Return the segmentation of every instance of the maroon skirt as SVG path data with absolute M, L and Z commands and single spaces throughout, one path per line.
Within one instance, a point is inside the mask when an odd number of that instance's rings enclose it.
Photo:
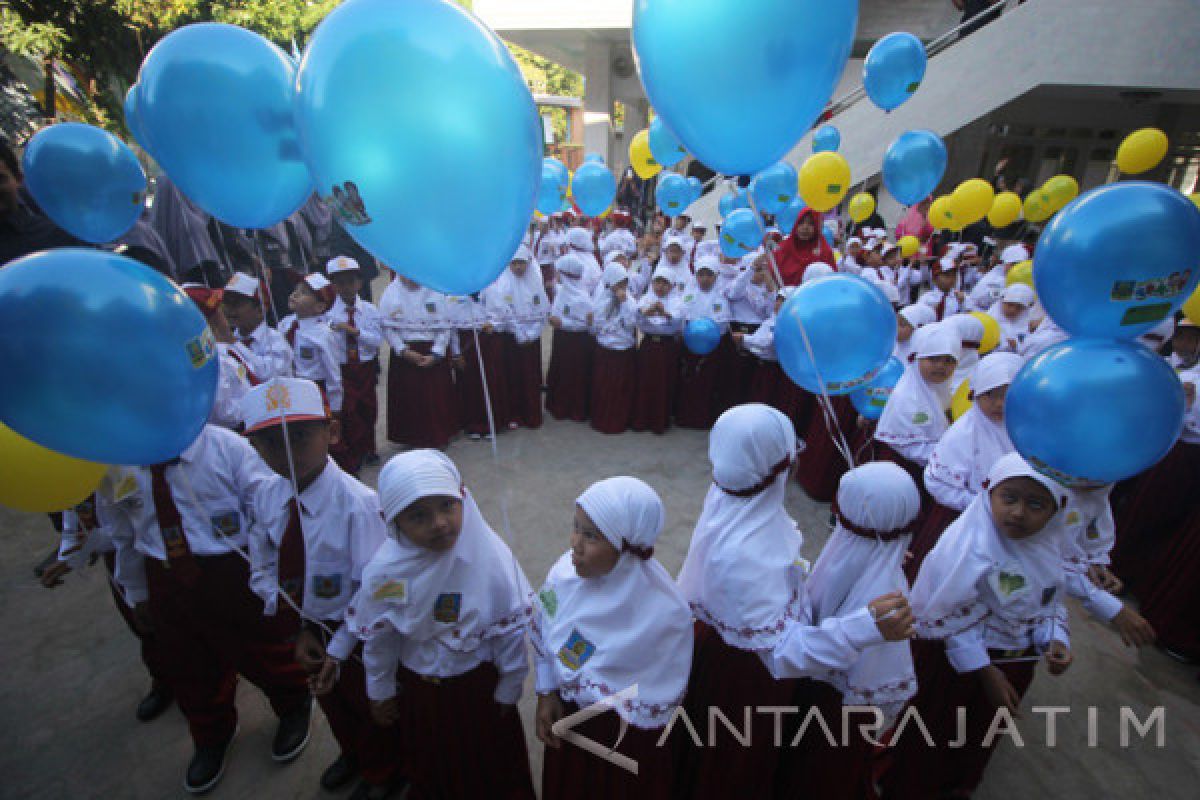
M 815 401 L 807 428 L 802 437 L 806 449 L 799 455 L 796 479 L 812 500 L 819 502 L 829 502 L 834 498 L 840 478 L 848 470 L 848 465 L 834 443 L 834 433 L 828 429 L 826 417 Z M 848 444 L 854 431 L 857 413 L 847 396 L 832 397 L 832 407 L 837 423 Z
M 573 727 L 574 731 L 594 742 L 610 747 L 619 740 L 620 744 L 615 751 L 637 762 L 637 775 L 563 740 L 558 748 L 544 748 L 541 800 L 670 800 L 672 796 L 675 754 L 670 742 L 659 743 L 665 729 L 642 729 L 629 724 L 621 734 L 620 718 L 610 710 Z M 571 715 L 580 709 L 575 703 L 565 703 L 565 714 Z
M 600 432 L 610 434 L 624 433 L 629 428 L 636 397 L 636 380 L 637 374 L 636 351 L 632 348 L 621 350 L 613 350 L 598 345 L 594 351 L 591 406 L 591 427 Z
M 704 747 L 699 747 L 678 721 L 673 733 L 680 733 L 680 764 L 676 778 L 676 798 L 691 800 L 727 800 L 731 798 L 772 798 L 785 742 L 776 747 L 775 718 L 770 714 L 759 713 L 757 709 L 764 706 L 789 706 L 794 698 L 797 684 L 796 680 L 775 680 L 755 653 L 727 645 L 715 629 L 697 620 L 692 671 L 684 707 Z M 736 730 L 744 736 L 747 708 L 750 716 L 750 746 L 743 746 L 724 724 L 710 709 L 718 709 Z
M 787 379 L 777 361 L 767 360 L 759 360 L 751 377 L 747 394 L 748 402 L 758 403 L 770 405 L 787 414 L 777 403 L 777 396 L 780 381 Z
M 911 702 L 925 724 L 934 746 L 930 747 L 914 721 L 910 723 L 893 740 L 891 767 L 883 777 L 883 796 L 888 800 L 927 800 L 946 797 L 968 797 L 979 784 L 995 746 L 983 747 L 983 741 L 997 711 L 989 702 L 977 673 L 959 674 L 946 659 L 944 643 L 939 641 L 915 640 L 913 649 L 918 691 Z M 1022 698 L 1035 676 L 1036 660 L 997 664 Z M 959 731 L 958 708 L 965 709 L 965 722 Z M 966 743 L 959 747 L 949 747 L 964 738 Z
M 591 388 L 592 365 L 595 342 L 588 331 L 566 331 L 560 328 L 554 330 L 551 357 L 546 379 L 547 387 L 546 410 L 557 419 L 568 419 L 581 422 L 588 419 Z
M 394 352 L 388 366 L 388 405 L 387 424 L 389 441 L 415 448 L 445 448 L 460 428 L 454 394 L 453 380 L 449 363 L 443 357 L 426 369 L 410 363 Z M 432 353 L 432 342 L 411 342 L 410 348 L 424 355 Z
M 541 427 L 543 421 L 542 402 L 542 347 L 540 339 L 520 344 L 512 334 L 505 334 L 505 362 L 507 373 L 509 420 L 527 428 L 535 429 Z
M 469 434 L 482 435 L 490 432 L 486 398 L 491 399 L 493 417 L 498 431 L 506 428 L 510 419 L 508 378 L 509 372 L 506 362 L 505 335 L 496 333 L 479 333 L 479 345 L 483 355 L 484 374 L 480 372 L 480 360 L 475 345 L 473 333 L 468 332 L 463 348 L 462 382 L 460 389 L 461 426 Z M 487 398 L 484 393 L 485 378 L 487 390 Z
M 378 413 L 378 400 L 377 391 L 379 364 L 377 358 L 369 361 L 343 364 L 341 368 L 344 394 L 343 407 L 341 415 L 341 441 L 331 448 L 331 453 L 341 468 L 352 474 L 357 473 L 365 457 L 376 452 L 375 430 Z
M 502 708 L 492 697 L 499 677 L 493 664 L 487 662 L 458 677 L 429 680 L 401 666 L 397 674 L 401 684 L 399 725 L 406 742 L 407 759 L 406 772 L 411 782 L 409 800 L 474 800 L 478 798 L 495 798 L 499 800 L 534 800 L 532 779 L 521 718 L 515 707 Z
M 365 780 L 374 785 L 390 784 L 400 770 L 403 758 L 403 749 L 401 745 L 400 728 L 378 726 L 370 715 L 370 703 L 366 693 L 366 678 L 361 659 L 361 644 L 351 658 L 342 663 L 340 676 L 331 691 L 317 699 L 342 754 L 352 759 Z M 338 622 L 326 623 L 330 629 L 336 629 Z
M 922 491 L 923 513 L 909 547 L 911 557 L 904 563 L 904 570 L 910 582 L 914 582 L 924 559 L 935 546 L 944 532 L 957 518 L 961 512 L 942 505 L 925 496 Z
M 717 417 L 731 406 L 731 389 L 735 376 L 734 368 L 736 356 L 731 336 L 724 334 L 715 350 L 708 355 L 700 356 L 690 352 L 685 352 L 682 359 L 676 402 L 676 423 L 681 427 L 706 430 L 711 428 Z
M 633 409 L 632 428 L 636 431 L 649 431 L 661 435 L 669 428 L 679 369 L 680 342 L 676 336 L 647 334 L 643 337 L 636 354 L 636 398 Z
M 1152 566 L 1138 594 L 1141 601 L 1141 613 L 1154 627 L 1159 645 L 1196 660 L 1200 660 L 1200 508 L 1194 508 L 1182 526 L 1174 531 L 1159 557 Z M 1189 499 L 1195 506 L 1195 495 Z
M 777 782 L 776 796 L 782 800 L 805 798 L 824 800 L 875 800 L 872 777 L 875 746 L 860 734 L 860 725 L 872 725 L 875 717 L 869 712 L 844 713 L 842 694 L 830 685 L 816 679 L 802 679 L 797 682 L 797 693 L 792 703 L 799 711 L 792 719 L 786 740 L 789 749 L 788 754 L 781 762 Z M 833 742 L 815 721 L 809 723 L 802 738 L 795 742 L 799 726 L 811 709 L 815 709 L 827 726 Z
M 1181 529 L 1200 489 L 1200 446 L 1179 441 L 1160 462 L 1134 481 L 1113 504 L 1116 527 L 1116 540 L 1111 556 L 1114 571 L 1140 599 L 1142 586 L 1156 579 L 1152 567 L 1169 547 L 1173 535 Z

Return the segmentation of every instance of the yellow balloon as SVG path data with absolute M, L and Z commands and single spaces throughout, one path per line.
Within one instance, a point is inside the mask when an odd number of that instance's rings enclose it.
M 1079 195 L 1079 186 L 1077 182 L 1072 176 L 1061 174 L 1048 179 L 1043 188 L 1043 193 L 1049 196 L 1051 206 L 1056 212 L 1064 207 Z
M 1128 174 L 1139 174 L 1155 168 L 1166 155 L 1169 143 L 1166 134 L 1157 128 L 1144 128 L 1133 132 L 1122 142 L 1117 151 L 1116 162 L 1122 172 Z
M 849 164 L 842 155 L 832 152 L 826 151 L 814 154 L 805 161 L 799 173 L 799 191 L 806 204 L 814 210 L 820 212 L 828 211 L 838 205 L 845 196 L 850 186 L 851 172 Z
M 916 236 L 910 235 L 906 235 L 897 242 L 901 249 L 901 254 L 903 258 L 908 258 L 914 255 L 920 248 L 920 241 Z
M 955 217 L 965 225 L 972 224 L 981 220 L 988 214 L 995 198 L 994 188 L 984 179 L 975 178 L 963 182 L 954 191 L 950 197 L 956 212 Z
M 857 223 L 861 223 L 870 217 L 875 210 L 876 204 L 874 197 L 867 192 L 857 194 L 851 198 L 848 208 L 849 214 L 852 220 Z
M 1022 201 L 1019 195 L 1013 192 L 1008 191 L 997 194 L 994 198 L 987 216 L 989 223 L 996 228 L 1004 228 L 1014 223 L 1020 216 L 1022 209 Z
M 1182 311 L 1187 319 L 1196 325 L 1200 325 L 1200 288 L 1198 288 L 1182 306 Z
M 1025 219 L 1031 222 L 1037 223 L 1045 221 L 1055 213 L 1054 210 L 1044 198 L 1042 190 L 1038 189 L 1031 192 L 1026 198 L 1023 205 L 1023 211 Z
M 1189 199 L 1196 205 L 1199 210 L 1200 208 L 1200 192 L 1194 193 L 1189 196 Z
M 970 398 L 970 391 L 969 379 L 965 379 L 959 386 L 952 397 L 951 406 L 951 413 L 953 420 L 957 420 L 973 406 L 973 402 Z
M 979 353 L 981 356 L 990 353 L 1000 343 L 1001 331 L 998 321 L 989 314 L 985 312 L 974 311 L 969 314 L 979 320 L 984 325 L 984 333 L 980 342 Z
M 630 142 L 629 149 L 630 164 L 639 178 L 647 180 L 657 175 L 663 168 L 654 158 L 650 148 L 647 129 L 643 129 L 633 136 Z
M 108 468 L 104 465 L 80 460 L 50 450 L 26 439 L 0 422 L 0 504 L 25 512 L 47 512 L 68 509 L 83 501 L 95 491 Z
M 958 230 L 962 226 L 956 227 L 955 212 L 950 197 L 945 195 L 936 198 L 930 206 L 927 216 L 929 223 L 936 229 Z
M 1006 286 L 1010 286 L 1016 283 L 1022 283 L 1032 287 L 1034 286 L 1033 277 L 1033 260 L 1027 260 L 1018 263 L 1011 267 L 1006 275 Z

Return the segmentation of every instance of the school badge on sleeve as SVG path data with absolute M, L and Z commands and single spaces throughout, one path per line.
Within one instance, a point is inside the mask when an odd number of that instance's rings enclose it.
M 392 579 L 379 582 L 373 589 L 371 595 L 372 599 L 379 601 L 391 601 L 401 603 L 407 602 L 408 598 L 408 584 L 407 580 L 399 579 Z
M 579 670 L 595 653 L 595 646 L 581 635 L 577 630 L 573 630 L 566 643 L 560 650 L 558 654 L 559 660 L 567 667 L 572 670 Z
M 461 593 L 442 593 L 436 598 L 433 611 L 433 616 L 436 621 L 446 624 L 452 624 L 458 622 L 460 616 L 462 597 Z
M 339 573 L 330 575 L 315 575 L 312 580 L 313 582 L 312 589 L 315 597 L 323 599 L 332 599 L 340 596 L 342 587 L 342 577 Z
M 212 516 L 210 519 L 214 533 L 220 537 L 233 537 L 240 533 L 241 529 L 239 513 L 235 511 L 227 511 Z

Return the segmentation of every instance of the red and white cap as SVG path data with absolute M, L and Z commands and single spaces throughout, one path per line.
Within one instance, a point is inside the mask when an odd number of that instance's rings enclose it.
M 326 265 L 326 271 L 330 276 L 339 273 L 354 271 L 359 271 L 360 267 L 357 261 L 351 257 L 339 255 L 328 261 Z
M 228 292 L 232 292 L 253 299 L 260 299 L 260 285 L 258 281 L 246 273 L 239 272 L 235 272 L 226 284 L 225 289 Z
M 322 393 L 316 383 L 305 379 L 278 377 L 252 388 L 241 399 L 241 408 L 246 434 L 288 422 L 297 422 L 329 419 Z

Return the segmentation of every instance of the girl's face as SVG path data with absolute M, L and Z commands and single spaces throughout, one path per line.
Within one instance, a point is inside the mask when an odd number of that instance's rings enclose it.
M 953 375 L 957 362 L 952 356 L 937 356 L 918 358 L 918 365 L 921 376 L 928 384 L 939 385 L 950 379 Z
M 352 271 L 336 273 L 331 279 L 337 290 L 338 294 L 347 305 L 351 304 L 362 287 L 362 280 L 358 272 Z
M 1004 425 L 1004 407 L 1008 386 L 1004 385 L 990 390 L 984 393 L 976 395 L 974 399 L 981 412 L 992 421 L 1000 425 Z
M 398 514 L 392 522 L 397 531 L 415 545 L 436 552 L 444 552 L 453 548 L 461 532 L 463 520 L 463 503 L 459 497 L 439 496 L 421 497 Z
M 510 271 L 518 278 L 524 276 L 528 268 L 528 262 L 523 260 L 513 260 L 509 266 Z
M 1176 328 L 1171 340 L 1173 352 L 1186 362 L 1195 361 L 1200 351 L 1200 328 L 1186 327 Z
M 574 525 L 570 540 L 572 564 L 580 578 L 599 578 L 610 573 L 615 566 L 620 556 L 619 552 L 598 529 L 581 507 L 575 506 Z
M 989 496 L 992 518 L 998 530 L 1010 539 L 1019 540 L 1029 538 L 1042 530 L 1057 511 L 1055 499 L 1043 485 L 1034 479 L 1022 476 L 1004 480 L 990 491 Z
M 660 277 L 652 279 L 652 288 L 656 296 L 660 298 L 666 298 L 668 295 L 671 288 L 671 284 L 667 279 Z
M 913 334 L 914 330 L 913 326 L 901 315 L 897 312 L 896 316 L 897 322 L 897 342 L 906 342 L 910 340 Z
M 716 279 L 716 275 L 708 270 L 701 270 L 696 273 L 696 281 L 701 290 L 708 291 L 712 289 L 715 284 Z
M 1001 309 L 1004 317 L 1009 320 L 1017 320 L 1023 311 L 1027 310 L 1025 306 L 1019 303 L 1011 302 L 1002 302 Z
M 877 267 L 882 266 L 883 262 L 881 254 L 876 251 L 872 250 L 866 252 L 866 262 L 869 267 Z
M 810 240 L 816 235 L 816 228 L 812 221 L 811 217 L 806 216 L 799 220 L 795 228 L 795 233 L 798 238 L 802 240 Z
M 940 271 L 933 276 L 933 282 L 936 287 L 943 292 L 949 292 L 954 288 L 957 280 L 957 273 L 952 270 L 948 271 Z
M 683 260 L 683 248 L 678 245 L 672 245 L 667 248 L 667 263 L 674 267 L 681 261 Z
M 324 310 L 324 304 L 306 283 L 302 281 L 297 283 L 288 300 L 289 309 L 300 318 L 309 318 L 322 314 Z
M 895 250 L 892 250 L 884 257 L 883 262 L 886 266 L 895 267 L 899 264 L 900 258 L 899 251 Z

